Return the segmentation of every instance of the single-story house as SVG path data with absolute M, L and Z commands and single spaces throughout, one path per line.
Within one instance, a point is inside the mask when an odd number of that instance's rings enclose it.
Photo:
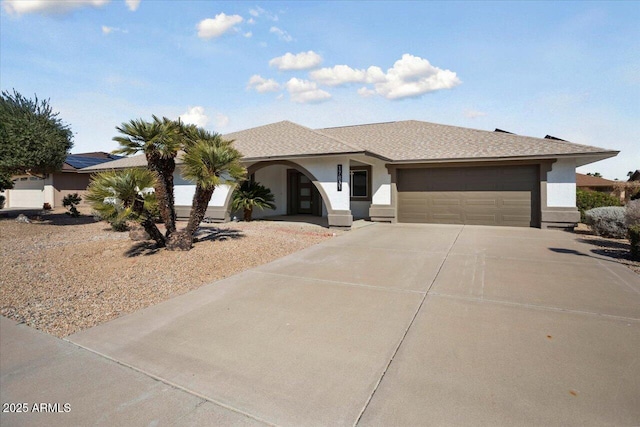
M 354 218 L 369 218 L 373 221 L 394 222 L 470 224 L 538 227 L 571 227 L 580 220 L 576 205 L 576 167 L 615 156 L 619 152 L 555 139 L 527 137 L 509 133 L 485 131 L 412 120 L 319 129 L 311 129 L 286 120 L 225 135 L 244 156 L 243 161 L 253 179 L 270 188 L 275 196 L 276 210 L 261 215 L 294 215 L 299 214 L 325 216 L 332 227 L 350 227 Z M 232 187 L 222 186 L 215 191 L 206 214 L 214 221 L 229 221 Z M 176 211 L 179 217 L 188 216 L 195 185 L 182 179 L 177 170 L 175 178 Z M 146 165 L 145 156 L 140 155 L 86 168 L 84 172 Z
M 63 198 L 70 193 L 77 193 L 81 196 L 85 193 L 90 180 L 90 175 L 77 173 L 80 169 L 90 166 L 112 161 L 122 157 L 103 152 L 92 152 L 88 153 L 71 154 L 67 156 L 61 170 L 43 177 L 24 175 L 12 177 L 14 188 L 4 192 L 6 199 L 5 206 L 12 208 L 35 208 L 42 209 L 44 204 L 48 203 L 52 208 L 61 207 Z
M 591 175 L 587 175 L 576 173 L 576 187 L 581 190 L 588 191 L 600 192 L 617 197 L 623 202 L 625 199 L 625 187 L 622 183 Z

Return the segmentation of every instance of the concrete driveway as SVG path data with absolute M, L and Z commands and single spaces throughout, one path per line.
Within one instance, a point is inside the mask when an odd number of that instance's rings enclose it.
M 45 420 L 47 424 L 90 424 L 122 419 L 137 424 L 248 425 L 316 426 L 337 425 L 640 425 L 640 277 L 617 263 L 592 251 L 593 247 L 579 242 L 579 236 L 557 231 L 467 226 L 375 224 L 113 321 L 69 337 L 70 344 L 30 330 L 49 346 L 27 363 L 16 354 L 7 359 L 5 335 L 23 335 L 27 328 L 2 322 L 2 402 L 17 401 L 37 401 L 71 401 L 75 411 L 42 418 L 3 414 L 3 421 Z M 81 359 L 69 365 L 64 376 L 48 374 L 47 362 L 58 347 L 60 361 Z

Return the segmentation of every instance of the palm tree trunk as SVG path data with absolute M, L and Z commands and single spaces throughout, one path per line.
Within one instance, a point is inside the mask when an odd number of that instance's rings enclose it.
M 204 188 L 199 185 L 196 185 L 196 190 L 194 196 L 189 220 L 185 232 L 193 236 L 197 230 L 205 216 L 208 205 L 214 191 L 214 187 L 208 188 Z
M 166 240 L 151 217 L 149 212 L 145 211 L 144 206 L 144 200 L 140 197 L 136 197 L 133 204 L 133 209 L 135 213 L 139 216 L 144 218 L 140 223 L 149 235 L 156 243 L 158 247 L 165 247 L 166 243 Z
M 175 232 L 167 238 L 166 246 L 168 250 L 191 250 L 196 232 L 204 217 L 210 200 L 215 188 L 204 188 L 197 184 L 193 200 L 188 223 L 185 229 L 180 231 Z
M 149 218 L 145 218 L 141 223 L 145 230 L 149 235 L 156 243 L 158 247 L 166 247 L 166 237 L 162 234 L 153 220 Z
M 248 207 L 244 209 L 244 221 L 249 222 L 252 220 L 252 213 L 253 209 L 252 207 Z
M 147 156 L 148 165 L 151 170 L 157 173 L 158 177 L 155 187 L 156 197 L 157 197 L 160 215 L 165 225 L 167 238 L 176 231 L 176 214 L 174 204 L 174 187 L 173 174 L 175 170 L 175 161 L 173 158 L 165 159 L 161 158 L 157 153 L 149 153 Z

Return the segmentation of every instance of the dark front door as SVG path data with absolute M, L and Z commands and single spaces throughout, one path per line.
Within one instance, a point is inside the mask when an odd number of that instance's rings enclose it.
M 320 194 L 311 180 L 305 175 L 295 170 L 288 170 L 288 214 L 292 215 L 303 214 L 321 216 L 321 201 Z

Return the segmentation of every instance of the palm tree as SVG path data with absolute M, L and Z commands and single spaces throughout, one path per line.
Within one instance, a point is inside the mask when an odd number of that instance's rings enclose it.
M 152 121 L 148 122 L 141 119 L 132 120 L 115 128 L 123 135 L 112 138 L 120 144 L 120 148 L 113 152 L 117 154 L 132 155 L 141 152 L 145 154 L 149 169 L 157 174 L 157 179 L 154 187 L 159 206 L 160 215 L 165 225 L 167 238 L 176 231 L 176 215 L 174 205 L 174 185 L 173 174 L 175 170 L 175 160 L 182 143 L 182 127 L 180 123 L 166 118 L 160 119 L 154 115 Z
M 244 220 L 248 222 L 252 220 L 252 213 L 255 208 L 262 210 L 267 209 L 274 209 L 276 208 L 274 195 L 272 194 L 270 189 L 256 182 L 248 181 L 244 181 L 240 187 L 235 190 L 232 206 L 232 210 L 243 210 L 244 216 Z
M 165 246 L 165 238 L 156 226 L 153 213 L 157 207 L 156 195 L 153 188 L 157 180 L 157 174 L 147 169 L 138 168 L 113 171 L 105 171 L 93 175 L 85 197 L 102 218 L 113 224 L 123 224 L 129 220 L 139 222 L 152 239 L 161 247 Z
M 196 186 L 188 223 L 185 229 L 169 238 L 167 242 L 167 250 L 189 250 L 193 244 L 194 236 L 203 219 L 216 186 L 224 184 L 233 185 L 246 177 L 246 169 L 240 164 L 241 154 L 232 145 L 232 141 L 225 141 L 219 134 L 210 132 L 204 129 L 193 126 L 185 128 L 185 137 L 184 154 L 182 158 L 184 170 L 183 175 L 185 179 L 195 182 Z

